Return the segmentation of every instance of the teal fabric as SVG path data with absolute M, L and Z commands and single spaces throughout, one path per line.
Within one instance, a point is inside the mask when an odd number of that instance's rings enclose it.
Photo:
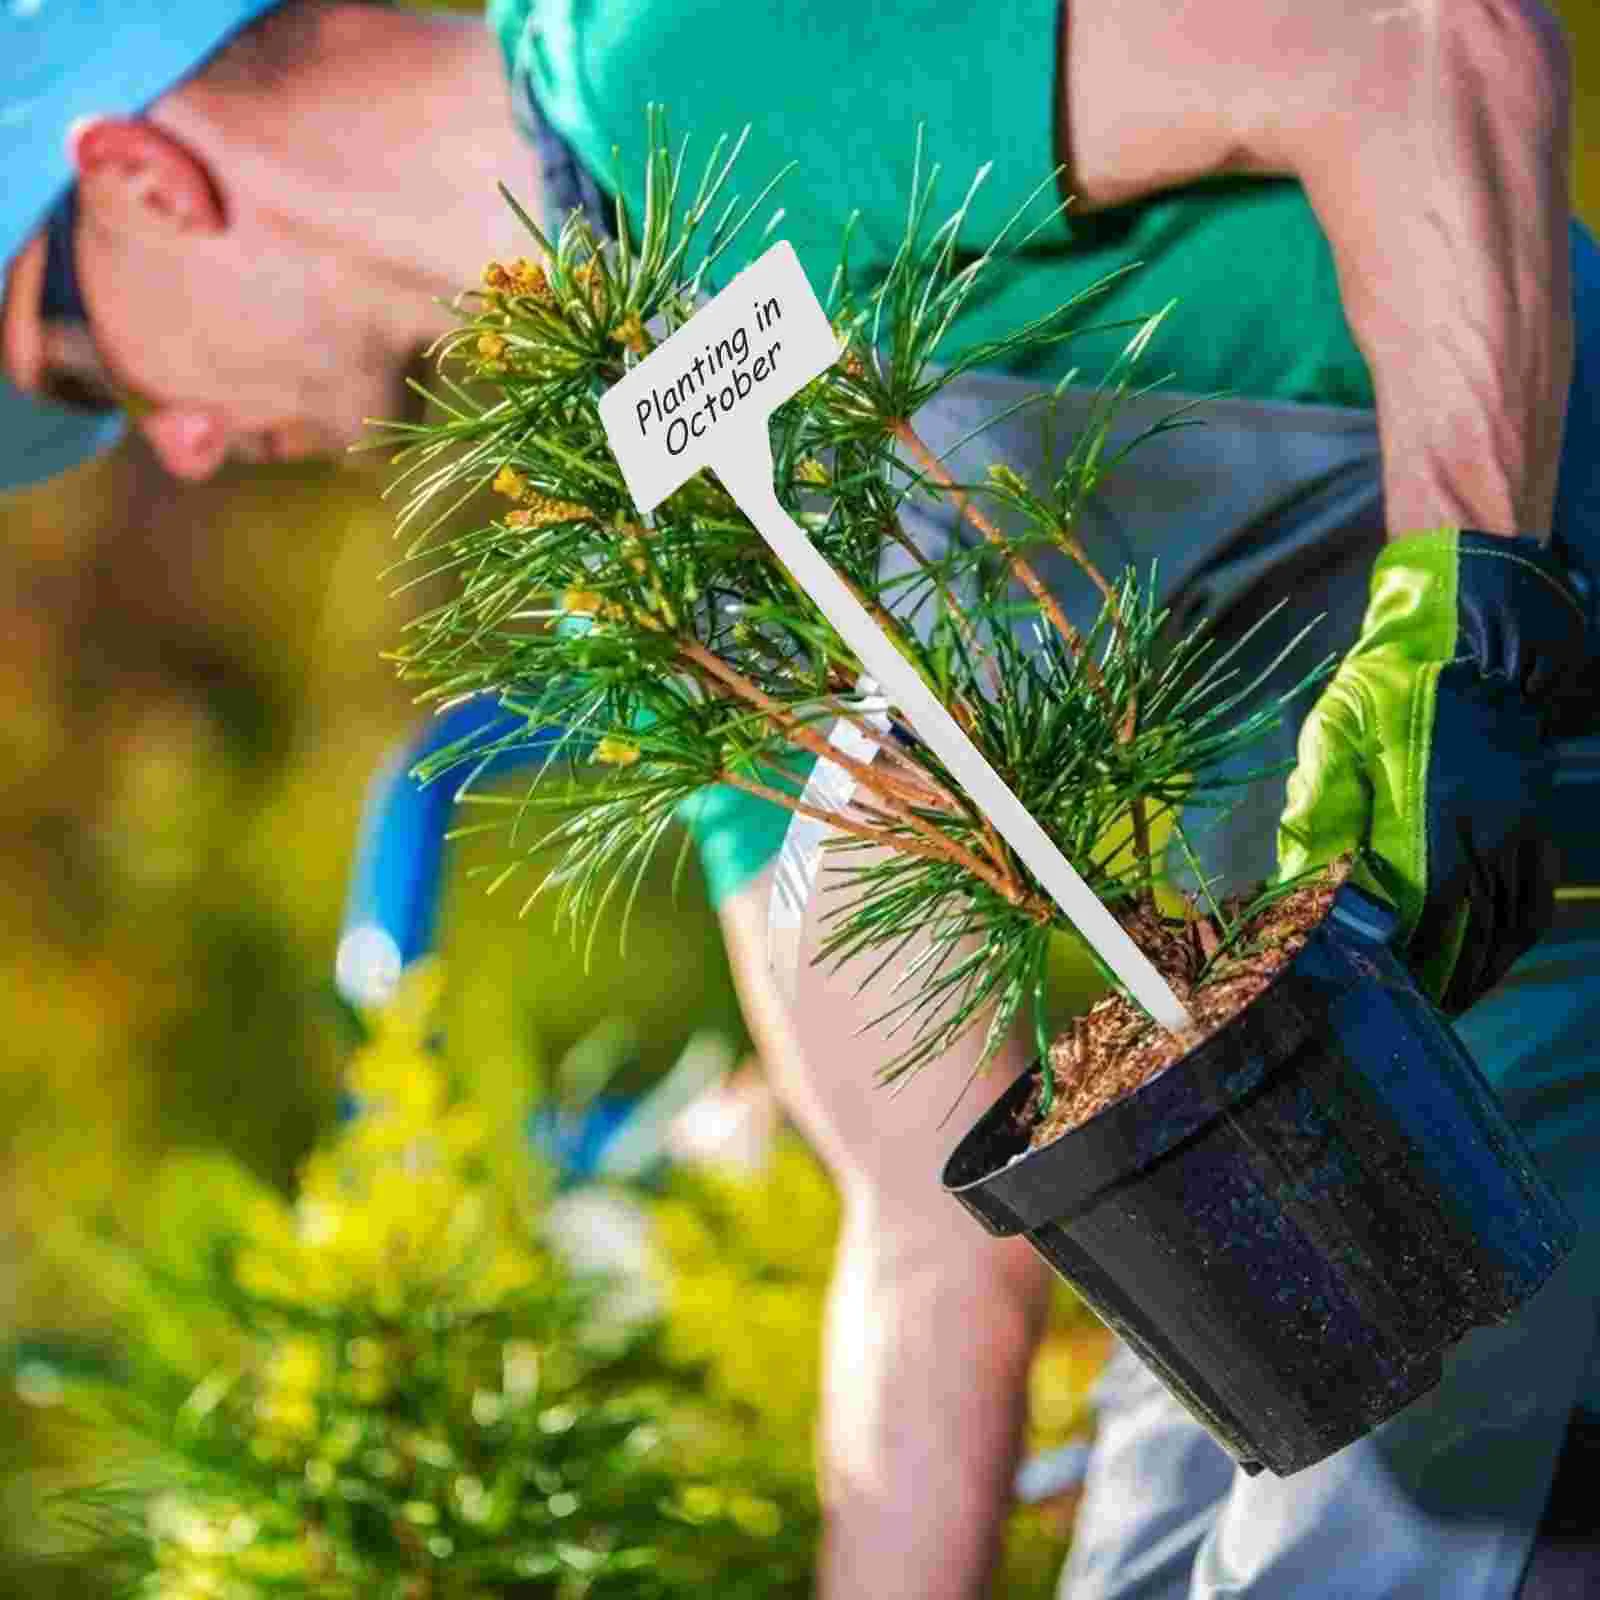
M 786 209 L 782 227 L 820 291 L 830 282 L 847 218 L 859 207 L 851 254 L 853 278 L 865 286 L 886 266 L 902 230 L 919 121 L 925 125 L 928 155 L 944 167 L 934 219 L 953 209 L 979 166 L 994 161 L 961 236 L 970 252 L 985 247 L 1018 202 L 1052 173 L 1057 0 L 979 11 L 930 2 L 873 7 L 833 0 L 777 10 L 708 0 L 490 0 L 488 15 L 512 75 L 603 186 L 641 215 L 647 104 L 665 105 L 671 127 L 703 161 L 717 135 L 751 128 L 736 174 L 746 196 L 791 161 L 798 163 L 772 200 Z M 1298 185 L 1257 181 L 1206 185 L 1110 213 L 1053 221 L 964 318 L 957 332 L 963 343 L 997 335 L 1048 312 L 1130 262 L 1142 265 L 1096 306 L 1096 322 L 1148 315 L 1175 298 L 1180 304 L 1155 341 L 1146 368 L 1151 377 L 1170 373 L 1174 389 L 1366 408 L 1374 402 L 1369 375 L 1340 309 L 1330 250 Z M 787 825 L 786 811 L 735 791 L 716 790 L 685 810 L 717 905 L 775 857 Z M 1075 367 L 1087 384 L 1104 375 L 1128 338 L 1127 330 L 1075 339 L 1014 372 L 1051 381 Z M 1052 185 L 1029 213 L 1037 221 L 1056 201 Z M 724 267 L 729 274 L 745 262 L 735 250 Z
M 865 284 L 888 263 L 903 228 L 918 123 L 925 124 L 928 154 L 944 168 L 934 217 L 952 211 L 978 167 L 994 162 L 960 238 L 972 253 L 986 246 L 1015 205 L 1042 182 L 1047 191 L 1029 213 L 1037 220 L 1055 204 L 1053 137 L 1057 0 L 975 9 L 925 0 L 882 6 L 827 0 L 776 9 L 705 0 L 490 0 L 489 16 L 512 72 L 526 81 L 543 112 L 603 185 L 641 215 L 647 103 L 663 104 L 675 137 L 688 136 L 694 173 L 719 134 L 751 130 L 737 169 L 739 191 L 749 196 L 789 162 L 796 164 L 773 198 L 786 209 L 781 232 L 793 243 L 819 293 L 830 283 L 847 217 L 861 211 L 852 242 L 852 275 Z M 1330 250 L 1298 185 L 1277 180 L 1202 185 L 1119 211 L 1052 222 L 990 295 L 968 311 L 959 331 L 963 342 L 1011 330 L 1133 261 L 1143 264 L 1102 303 L 1096 319 L 1152 313 L 1175 297 L 1180 306 L 1151 350 L 1149 372 L 1171 371 L 1177 389 L 1371 406 L 1371 378 L 1340 310 Z M 1127 334 L 1058 347 L 1028 372 L 1053 379 L 1076 367 L 1089 383 L 1105 371 Z M 725 262 L 729 274 L 744 263 L 736 250 Z
M 792 812 L 724 784 L 701 791 L 680 807 L 678 814 L 694 838 L 711 902 L 716 907 L 758 873 L 779 854 Z M 815 761 L 808 757 L 793 764 L 799 792 Z

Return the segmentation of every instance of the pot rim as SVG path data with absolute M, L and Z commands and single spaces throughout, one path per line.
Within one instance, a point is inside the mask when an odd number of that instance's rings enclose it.
M 1280 1021 L 1300 1024 L 1290 1037 L 1279 1027 L 1275 1059 L 1236 1047 L 1239 1028 L 1253 1026 L 1269 998 L 1304 967 L 1332 954 L 1384 983 L 1415 987 L 1415 981 L 1387 944 L 1398 924 L 1394 911 L 1346 877 L 1304 944 L 1247 1005 L 1183 1055 L 1049 1144 L 1030 1150 L 1023 1134 L 1004 1128 L 1030 1096 L 1040 1066 L 1037 1058 L 971 1127 L 946 1160 L 940 1179 L 945 1191 L 966 1203 L 993 1233 L 1014 1234 L 1048 1224 L 1077 1209 L 1110 1184 L 1130 1178 L 1219 1115 L 1285 1065 L 1317 1019 L 1299 1005 L 1279 1007 Z M 980 1171 L 976 1167 L 984 1145 L 1002 1151 Z

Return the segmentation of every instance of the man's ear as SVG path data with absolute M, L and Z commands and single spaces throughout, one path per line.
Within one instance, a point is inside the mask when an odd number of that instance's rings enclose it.
M 205 164 L 183 144 L 156 124 L 140 119 L 105 117 L 78 123 L 69 134 L 69 151 L 77 172 L 81 204 L 98 220 L 139 231 L 218 232 L 226 225 L 223 210 Z
M 35 235 L 14 257 L 5 275 L 3 300 L 0 304 L 0 369 L 18 389 L 26 393 L 34 390 L 39 382 L 44 359 L 42 328 L 37 309 L 46 268 L 46 240 L 41 232 Z

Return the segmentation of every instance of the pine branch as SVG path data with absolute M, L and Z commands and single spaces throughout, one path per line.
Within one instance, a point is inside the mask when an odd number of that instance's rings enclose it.
M 1028 1007 L 1042 1026 L 1042 942 L 1060 919 L 1054 904 L 925 745 L 875 728 L 851 697 L 862 665 L 719 485 L 703 473 L 640 520 L 607 447 L 596 396 L 693 316 L 696 301 L 772 189 L 747 206 L 730 189 L 738 142 L 718 142 L 694 188 L 653 112 L 642 217 L 619 216 L 619 239 L 609 244 L 575 213 L 551 240 L 525 217 L 538 259 L 495 264 L 458 304 L 463 325 L 439 345 L 438 419 L 391 431 L 409 500 L 401 519 L 410 574 L 442 584 L 447 596 L 414 624 L 396 660 L 431 700 L 492 691 L 530 727 L 554 728 L 567 779 L 544 764 L 512 815 L 563 815 L 543 841 L 560 859 L 543 884 L 576 930 L 614 896 L 631 896 L 682 802 L 717 782 L 836 826 L 845 898 L 830 897 L 824 959 L 870 952 L 882 972 L 905 954 L 908 930 L 932 941 L 901 967 L 883 1025 L 910 1038 L 891 1075 L 911 1070 L 981 1023 L 988 1052 Z M 1168 418 L 1113 451 L 1110 433 L 1160 317 L 1137 319 L 1124 355 L 1062 452 L 1046 441 L 1048 484 L 1038 490 L 997 464 L 980 487 L 1016 512 L 1020 533 L 1004 534 L 923 440 L 917 413 L 973 366 L 1043 354 L 1076 333 L 1112 279 L 999 339 L 958 347 L 963 312 L 989 273 L 1025 244 L 1026 197 L 989 247 L 972 258 L 958 249 L 984 169 L 942 222 L 933 215 L 936 179 L 919 135 L 904 233 L 887 267 L 862 286 L 844 243 L 830 298 L 847 357 L 777 410 L 771 421 L 776 490 L 823 555 L 1103 902 L 1135 912 L 1153 903 L 1152 820 L 1179 806 L 1227 800 L 1208 769 L 1261 738 L 1291 697 L 1254 706 L 1261 682 L 1237 683 L 1237 649 L 1213 655 L 1202 638 L 1166 640 L 1152 580 L 1100 572 L 1074 531 L 1083 502 L 1141 439 L 1186 422 Z M 910 459 L 916 485 L 946 499 L 978 537 L 931 559 L 899 524 Z M 859 785 L 846 816 L 825 815 L 769 778 L 800 750 L 838 763 Z M 1099 602 L 1094 627 L 1078 630 L 1025 553 L 1048 542 L 1065 553 Z M 828 744 L 819 718 L 842 718 L 884 754 L 864 763 Z M 450 754 L 451 763 L 486 763 L 527 735 L 522 729 Z M 1043 625 L 1018 638 L 1016 584 Z M 499 496 L 494 514 L 469 526 L 484 490 Z M 583 759 L 602 781 L 578 781 Z

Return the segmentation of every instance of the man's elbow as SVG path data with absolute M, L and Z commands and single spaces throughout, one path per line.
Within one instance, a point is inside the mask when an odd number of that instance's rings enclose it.
M 1538 0 L 1349 0 L 1337 5 L 1308 6 L 1288 0 L 1101 0 L 1073 7 L 1062 33 L 1058 153 L 1081 206 L 1110 205 L 1214 175 L 1283 175 L 1337 187 L 1368 154 L 1403 169 L 1426 157 L 1442 117 L 1460 127 L 1474 115 L 1503 128 L 1526 117 L 1532 137 L 1564 138 L 1571 105 L 1571 57 L 1561 24 Z
M 1569 42 L 1559 18 L 1538 0 L 1429 0 L 1437 20 L 1439 73 L 1446 88 L 1518 113 L 1530 134 L 1566 139 L 1572 104 L 1573 66 Z
M 1315 102 L 1265 94 L 1266 116 L 1241 136 L 1263 165 L 1301 179 L 1316 201 L 1335 204 L 1359 191 L 1369 202 L 1374 183 L 1404 183 L 1413 194 L 1420 185 L 1508 166 L 1531 173 L 1564 167 L 1569 135 L 1573 75 L 1569 44 L 1559 20 L 1537 0 L 1417 0 L 1398 5 L 1373 2 L 1344 12 L 1340 27 L 1338 65 L 1324 75 L 1325 92 Z

